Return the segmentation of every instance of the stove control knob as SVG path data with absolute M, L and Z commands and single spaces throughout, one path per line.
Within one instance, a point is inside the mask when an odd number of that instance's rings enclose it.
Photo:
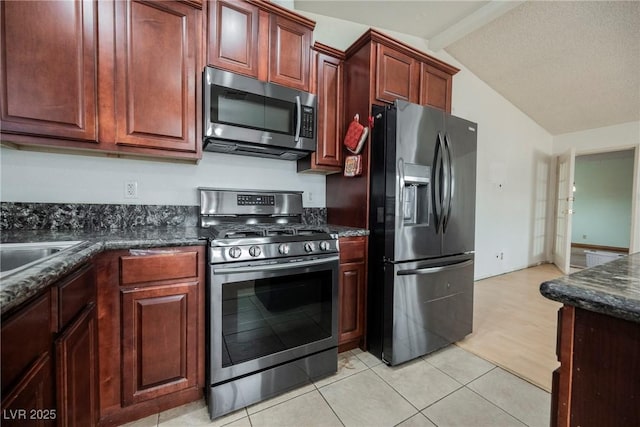
M 229 255 L 233 258 L 239 258 L 242 252 L 241 248 L 237 247 L 233 247 L 229 249 Z
M 257 257 L 261 255 L 261 251 L 260 247 L 256 246 L 251 246 L 249 250 L 249 254 L 253 257 Z
M 307 252 L 313 252 L 315 248 L 313 243 L 309 242 L 308 242 L 304 244 L 304 250 Z
M 289 246 L 286 244 L 280 244 L 278 249 L 279 253 L 283 255 L 287 255 L 289 252 Z
M 319 246 L 321 251 L 326 251 L 330 249 L 330 245 L 329 242 L 323 241 L 322 241 Z

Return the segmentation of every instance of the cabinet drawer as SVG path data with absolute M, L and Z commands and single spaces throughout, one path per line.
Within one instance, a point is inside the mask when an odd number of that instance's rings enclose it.
M 51 293 L 47 291 L 35 301 L 8 319 L 3 319 L 1 332 L 1 359 L 2 363 L 1 376 L 1 385 L 3 394 L 7 392 L 7 388 L 22 378 L 29 367 L 45 353 L 49 350 L 52 341 L 51 326 Z
M 131 250 L 129 256 L 124 256 L 120 258 L 121 268 L 121 285 L 126 285 L 163 280 L 171 280 L 197 276 L 197 251 L 184 252 L 177 250 L 165 249 L 167 250 Z
M 348 237 L 339 239 L 340 255 L 340 263 L 358 262 L 364 260 L 366 256 L 366 237 Z
M 52 288 L 52 292 L 57 293 L 57 303 L 58 317 L 54 331 L 58 332 L 62 331 L 69 322 L 87 305 L 95 299 L 95 281 L 94 270 L 91 265 L 87 265 L 82 268 L 64 280 L 59 284 Z

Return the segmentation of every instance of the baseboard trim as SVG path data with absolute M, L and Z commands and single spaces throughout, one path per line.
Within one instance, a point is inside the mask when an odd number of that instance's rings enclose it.
M 629 253 L 629 248 L 619 247 L 607 246 L 587 244 L 575 243 L 571 243 L 571 248 L 576 248 L 607 251 L 626 253 Z

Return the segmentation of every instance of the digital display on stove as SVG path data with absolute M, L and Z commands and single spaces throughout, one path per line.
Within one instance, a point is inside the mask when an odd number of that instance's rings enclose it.
M 266 195 L 244 194 L 237 194 L 237 205 L 250 206 L 275 206 L 275 197 L 272 195 Z

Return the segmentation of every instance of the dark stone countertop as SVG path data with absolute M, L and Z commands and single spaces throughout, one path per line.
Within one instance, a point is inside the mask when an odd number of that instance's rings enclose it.
M 39 230 L 11 230 L 2 232 L 2 243 L 81 241 L 81 243 L 70 247 L 34 265 L 18 271 L 0 279 L 0 312 L 3 314 L 35 295 L 95 255 L 105 250 L 150 248 L 155 247 L 206 245 L 206 238 L 199 227 L 141 227 L 136 229 L 119 230 L 80 231 L 76 230 L 61 231 Z
M 131 229 L 86 231 L 74 230 L 57 231 L 43 230 L 6 230 L 2 232 L 1 243 L 76 241 L 82 242 L 64 250 L 35 265 L 16 272 L 0 279 L 0 312 L 3 314 L 35 295 L 77 267 L 102 251 L 109 250 L 181 246 L 205 245 L 209 232 L 198 227 L 140 227 Z M 337 237 L 361 236 L 368 235 L 368 230 L 341 226 L 326 225 L 328 232 Z
M 369 230 L 367 229 L 357 228 L 345 226 L 328 224 L 327 226 L 328 232 L 334 236 L 341 237 L 348 237 L 369 236 Z
M 606 263 L 589 268 L 575 273 L 542 283 L 540 287 L 541 294 L 547 298 L 569 305 L 588 310 L 635 322 L 640 322 L 640 252 Z

